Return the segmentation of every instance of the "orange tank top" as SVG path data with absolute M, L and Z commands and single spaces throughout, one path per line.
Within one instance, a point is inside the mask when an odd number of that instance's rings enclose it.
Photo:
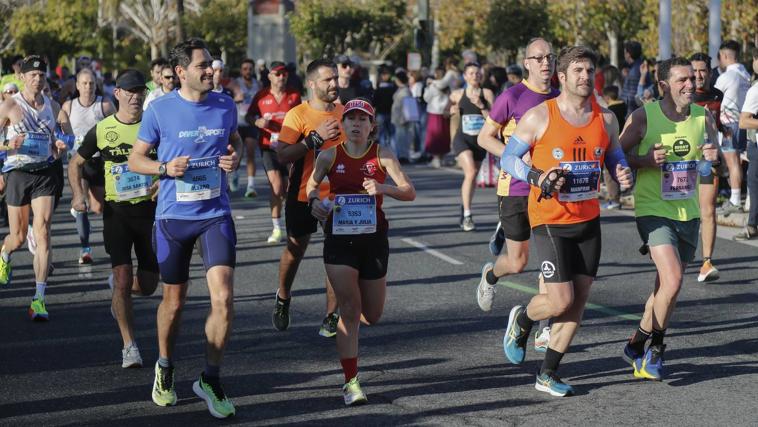
M 371 218 L 369 222 L 374 222 L 376 232 L 386 232 L 388 225 L 382 209 L 383 195 L 369 196 L 363 186 L 364 180 L 368 178 L 373 179 L 382 185 L 385 181 L 387 174 L 380 161 L 379 151 L 381 148 L 378 144 L 370 143 L 365 152 L 360 156 L 354 157 L 347 153 L 344 143 L 336 147 L 335 159 L 327 174 L 335 207 L 326 222 L 325 232 L 330 236 L 333 232 L 335 210 L 344 203 L 357 203 L 357 207 L 351 212 L 342 212 L 342 218 L 337 218 L 336 222 L 355 222 L 355 227 L 360 227 L 361 221 Z M 365 198 L 372 198 L 371 202 L 367 204 Z M 369 204 L 374 204 L 372 209 L 367 208 Z M 372 219 L 370 214 L 372 210 L 374 214 Z M 349 228 L 349 223 L 343 228 Z M 352 234 L 347 230 L 345 234 Z M 351 195 L 356 197 L 347 197 Z
M 575 127 L 564 119 L 559 110 L 556 99 L 545 101 L 548 111 L 548 126 L 544 134 L 534 145 L 530 151 L 534 168 L 546 171 L 557 166 L 567 171 L 566 182 L 560 192 L 549 199 L 538 200 L 542 190 L 534 186 L 530 189 L 528 209 L 531 228 L 546 224 L 570 224 L 586 222 L 598 217 L 600 213 L 598 198 L 599 183 L 605 156 L 609 141 L 600 107 L 596 103 L 592 102 L 592 114 L 588 123 L 580 127 Z

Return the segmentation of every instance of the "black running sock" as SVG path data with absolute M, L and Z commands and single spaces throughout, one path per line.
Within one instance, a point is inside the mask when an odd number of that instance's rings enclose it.
M 525 308 L 519 315 L 516 319 L 517 324 L 524 330 L 530 331 L 532 327 L 535 322 L 535 321 L 529 318 L 527 313 L 527 309 Z
M 639 354 L 644 353 L 644 347 L 646 342 L 650 337 L 651 333 L 646 331 L 639 327 L 635 332 L 630 339 L 628 344 L 635 352 Z
M 548 348 L 546 352 L 544 360 L 542 366 L 540 370 L 540 374 L 552 373 L 556 371 L 559 365 L 564 354 L 555 350 Z
M 204 377 L 207 378 L 214 378 L 218 379 L 220 375 L 220 366 L 215 365 L 211 365 L 206 362 L 205 368 L 204 371 Z
M 666 330 L 658 330 L 654 328 L 651 337 L 651 345 L 654 346 L 659 346 L 663 344 L 664 337 L 666 332 Z
M 486 274 L 485 278 L 488 284 L 493 285 L 497 283 L 499 278 L 494 274 L 494 269 L 490 269 Z

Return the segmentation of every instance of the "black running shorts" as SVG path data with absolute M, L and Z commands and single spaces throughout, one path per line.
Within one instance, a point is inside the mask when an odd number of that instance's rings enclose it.
M 589 221 L 575 224 L 545 225 L 538 226 L 533 229 L 534 239 L 540 263 L 540 269 L 545 283 L 562 283 L 571 281 L 576 275 L 584 275 L 594 278 L 598 271 L 601 249 L 601 237 L 599 217 Z
M 296 194 L 293 199 L 287 198 L 285 210 L 285 220 L 288 237 L 298 238 L 315 233 L 317 230 L 318 221 L 312 216 L 310 207 L 308 203 L 296 201 Z
M 124 202 L 110 202 L 105 203 L 103 211 L 103 234 L 105 250 L 110 255 L 112 267 L 123 265 L 132 265 L 132 247 L 137 258 L 139 270 L 155 273 L 159 273 L 159 267 L 152 244 L 152 232 L 156 206 L 156 202 L 146 201 L 135 204 Z
M 55 167 L 51 165 L 43 169 L 32 172 L 16 169 L 9 171 L 6 175 L 6 188 L 5 192 L 7 205 L 17 207 L 29 205 L 33 199 L 46 196 L 58 197 L 58 192 L 62 184 Z
M 260 147 L 262 161 L 265 171 L 268 172 L 274 170 L 278 170 L 282 175 L 285 180 L 288 175 L 288 171 L 287 167 L 283 165 L 278 161 L 278 157 L 276 151 L 269 148 Z
M 499 213 L 499 217 L 506 239 L 519 242 L 524 242 L 529 240 L 531 233 L 531 229 L 528 216 L 528 196 L 498 196 Z
M 377 280 L 386 276 L 389 256 L 389 248 L 387 236 L 383 232 L 363 235 L 350 235 L 342 236 L 328 235 L 324 241 L 323 257 L 325 264 L 344 265 L 354 268 L 359 272 L 359 278 L 365 280 Z

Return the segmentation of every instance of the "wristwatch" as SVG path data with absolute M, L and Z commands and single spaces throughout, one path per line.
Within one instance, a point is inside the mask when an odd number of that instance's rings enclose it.
M 166 162 L 162 162 L 159 166 L 158 170 L 159 174 L 159 176 L 163 177 L 167 175 L 167 171 Z

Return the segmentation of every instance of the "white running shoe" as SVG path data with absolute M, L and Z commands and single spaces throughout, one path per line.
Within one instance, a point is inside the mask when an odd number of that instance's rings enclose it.
M 142 367 L 143 363 L 140 353 L 136 345 L 133 342 L 129 347 L 122 349 L 122 368 L 135 368 Z
M 274 229 L 269 237 L 268 236 L 267 243 L 270 244 L 275 244 L 280 243 L 284 241 L 286 237 L 286 234 L 283 229 L 279 228 L 280 229 Z
M 550 337 L 550 327 L 544 327 L 541 331 L 537 331 L 535 334 L 534 347 L 536 352 L 545 353 L 549 345 Z
M 494 265 L 491 262 L 484 265 L 482 269 L 481 278 L 477 290 L 477 301 L 480 309 L 486 312 L 491 310 L 494 297 L 496 290 L 495 286 L 488 283 L 486 277 L 488 272 L 493 269 Z

